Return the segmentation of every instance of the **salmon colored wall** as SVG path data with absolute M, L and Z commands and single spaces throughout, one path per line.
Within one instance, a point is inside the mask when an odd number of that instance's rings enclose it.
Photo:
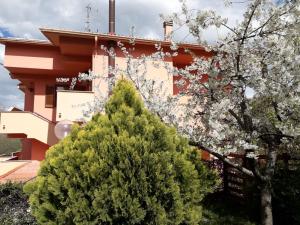
M 62 57 L 58 48 L 50 46 L 46 46 L 34 48 L 32 46 L 16 45 L 7 45 L 5 51 L 4 65 L 7 67 L 12 67 L 33 68 L 42 69 L 55 70 L 59 70 L 63 69 L 63 63 Z
M 36 80 L 34 84 L 34 107 L 33 112 L 34 112 L 46 118 L 51 121 L 55 118 L 55 109 L 53 108 L 45 108 L 45 104 L 46 98 L 45 93 L 46 89 L 46 85 L 53 85 L 55 84 L 55 80 L 46 80 L 38 79 L 40 80 Z
M 31 140 L 32 145 L 31 156 L 31 160 L 37 160 L 41 161 L 44 160 L 46 152 L 49 148 L 49 145 L 47 145 L 34 139 Z
M 109 88 L 107 80 L 108 74 L 108 56 L 105 55 L 103 51 L 95 50 L 93 54 L 92 61 L 92 70 L 98 77 L 92 81 L 92 90 L 95 94 L 95 96 L 99 97 L 101 100 L 101 96 L 108 96 Z
M 20 158 L 18 159 L 23 160 L 30 160 L 31 158 L 31 151 L 32 147 L 31 142 L 29 139 L 23 139 L 21 140 L 22 144 L 22 150 L 20 154 Z
M 149 56 L 152 54 L 157 52 L 157 51 L 154 45 L 137 45 L 133 46 L 129 44 L 125 44 L 124 47 L 128 50 L 126 51 L 130 51 L 129 53 L 135 58 L 142 56 L 142 55 Z M 117 57 L 124 58 L 124 54 L 120 48 L 121 47 L 116 46 L 115 48 L 115 52 Z M 167 57 L 163 59 L 166 61 L 170 61 L 174 60 L 170 57 Z M 168 51 L 167 49 L 164 51 Z
M 22 77 L 29 74 L 34 74 L 39 76 L 41 73 L 45 75 L 57 76 L 64 75 L 68 76 L 71 75 L 76 75 L 80 72 L 90 69 L 91 65 L 91 58 L 86 56 L 80 57 L 76 56 L 76 57 L 62 55 L 60 49 L 56 47 L 52 46 L 38 46 L 36 47 L 19 44 L 8 44 L 5 49 L 4 66 L 13 74 L 18 74 Z
M 163 97 L 167 98 L 169 96 L 173 95 L 173 78 L 172 74 L 168 73 L 168 70 L 164 67 L 166 66 L 170 68 L 171 70 L 173 67 L 173 63 L 169 61 L 164 62 L 166 63 L 151 61 L 152 60 L 148 60 L 145 62 L 146 66 L 146 71 L 143 70 L 143 68 L 139 68 L 138 73 L 142 76 L 143 72 L 146 72 L 144 77 L 145 79 L 151 81 L 155 81 L 159 85 L 162 81 L 163 83 L 163 88 L 162 86 L 160 92 L 165 94 L 162 96 L 163 95 L 159 96 L 163 98 Z M 126 59 L 122 57 L 115 57 L 116 66 L 122 70 L 126 70 L 127 66 Z M 156 65 L 155 67 L 153 64 L 154 62 Z M 135 61 L 135 59 L 132 60 Z
M 49 145 L 43 143 L 34 139 L 23 139 L 22 142 L 22 146 L 23 148 L 20 154 L 19 160 L 37 160 L 41 161 L 44 160 L 46 151 L 49 149 Z
M 186 91 L 189 85 L 189 83 L 188 79 L 184 78 L 181 77 L 183 76 L 179 76 L 179 75 L 177 76 L 173 76 L 173 94 L 176 95 L 185 91 L 185 89 Z M 178 84 L 176 83 L 180 81 L 184 81 L 185 82 L 183 86 L 178 85 Z
M 60 49 L 62 54 L 67 55 L 75 55 L 86 56 L 90 56 L 94 49 L 94 40 L 92 39 L 85 39 L 73 37 L 62 37 L 62 35 L 59 39 L 59 43 Z
M 22 133 L 18 134 L 7 134 L 8 139 L 9 138 L 16 139 L 21 139 L 26 138 L 26 134 L 20 134 Z
M 108 74 L 108 58 L 107 54 L 104 50 L 100 50 L 98 45 L 98 49 L 93 51 L 92 62 L 92 69 L 95 74 L 101 77 L 93 80 L 93 90 L 96 96 L 107 96 L 109 89 L 107 80 Z M 173 78 L 167 71 L 162 63 L 159 68 L 155 68 L 152 64 L 152 62 L 147 62 L 147 77 L 156 80 L 156 79 L 165 81 L 169 93 L 173 95 Z M 134 50 L 130 54 L 135 58 L 139 57 L 142 55 L 148 56 L 156 52 L 155 46 L 144 46 L 136 45 Z M 126 61 L 123 53 L 117 45 L 115 48 L 116 55 L 115 60 L 115 66 L 121 69 L 126 69 Z M 166 63 L 172 68 L 172 58 L 170 57 L 165 59 Z M 132 48 L 134 46 L 126 44 L 126 49 Z

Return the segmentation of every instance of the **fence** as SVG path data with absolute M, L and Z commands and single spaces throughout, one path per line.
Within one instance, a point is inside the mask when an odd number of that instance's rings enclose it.
M 218 171 L 222 180 L 221 185 L 219 186 L 217 191 L 220 191 L 227 195 L 232 197 L 242 202 L 246 201 L 251 197 L 249 191 L 249 187 L 253 186 L 255 182 L 253 178 L 246 175 L 239 171 L 235 168 L 217 159 L 212 160 L 204 161 L 209 167 Z M 293 170 L 300 167 L 300 157 L 292 157 L 287 154 L 281 154 L 277 158 L 282 167 L 288 170 Z M 250 164 L 250 160 L 245 155 L 235 154 L 230 154 L 229 156 L 231 161 L 247 168 L 249 168 Z M 262 155 L 258 157 L 260 162 L 263 163 L 266 157 L 266 156 Z

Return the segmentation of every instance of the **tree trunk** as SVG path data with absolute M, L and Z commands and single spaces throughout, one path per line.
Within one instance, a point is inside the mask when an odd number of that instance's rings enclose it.
M 275 170 L 276 163 L 277 157 L 277 153 L 275 150 L 272 145 L 269 148 L 267 153 L 266 164 L 265 172 L 263 176 L 260 175 L 261 181 L 261 221 L 262 225 L 273 225 L 272 203 L 272 180 Z
M 261 189 L 261 221 L 262 225 L 273 225 L 272 205 L 272 200 L 271 189 L 270 184 L 266 183 L 268 184 L 263 184 L 262 188 Z

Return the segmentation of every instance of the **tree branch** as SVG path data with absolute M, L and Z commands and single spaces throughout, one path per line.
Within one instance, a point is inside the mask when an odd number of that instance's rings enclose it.
M 231 109 L 228 110 L 231 115 L 236 119 L 239 125 L 243 130 L 244 128 L 244 124 L 240 117 Z
M 235 30 L 224 23 L 222 23 L 220 24 L 234 33 L 234 34 L 238 35 L 238 34 Z
M 278 109 L 278 105 L 277 102 L 273 101 L 272 100 L 272 105 L 275 111 L 276 116 L 279 121 L 282 122 L 282 118 L 280 117 Z
M 241 52 L 241 49 L 244 44 L 244 43 L 247 38 L 247 36 L 246 36 L 251 22 L 255 12 L 260 3 L 260 1 L 256 1 L 256 2 L 253 6 L 253 8 L 249 17 L 248 22 L 247 20 L 246 25 L 238 47 L 238 53 L 236 57 L 236 76 L 239 77 L 241 76 L 239 74 L 240 70 Z
M 253 170 L 256 177 L 260 180 L 265 180 L 265 178 L 263 174 L 261 172 L 259 168 L 259 165 L 257 160 L 253 159 L 253 164 L 254 162 L 253 168 L 254 166 Z
M 292 136 L 278 133 L 265 133 L 260 135 L 259 134 L 258 138 L 262 138 L 266 136 L 274 136 L 282 138 L 294 139 L 296 137 Z
M 194 142 L 190 142 L 190 145 L 197 147 L 202 150 L 206 151 L 212 155 L 216 157 L 223 162 L 232 167 L 233 167 L 244 174 L 245 174 L 251 177 L 254 177 L 254 173 L 248 169 L 236 163 L 231 162 L 227 157 L 221 154 L 216 152 L 211 149 L 206 147 L 199 143 Z

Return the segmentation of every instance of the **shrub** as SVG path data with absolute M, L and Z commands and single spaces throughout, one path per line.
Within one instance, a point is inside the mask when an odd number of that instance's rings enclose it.
M 120 80 L 114 89 L 105 109 L 105 115 L 97 114 L 84 127 L 74 126 L 70 135 L 49 150 L 39 172 L 37 179 L 33 182 L 25 186 L 25 191 L 30 194 L 30 202 L 33 214 L 41 224 L 163 224 L 199 224 L 202 216 L 201 200 L 212 188 L 216 182 L 216 175 L 208 170 L 201 162 L 197 151 L 189 146 L 187 140 L 179 136 L 174 128 L 167 126 L 156 116 L 145 109 L 137 92 L 128 81 Z
M 22 188 L 22 184 L 8 183 L 4 184 L 0 184 L 0 225 L 35 225 L 36 223 L 34 217 L 30 214 L 29 205 L 27 201 L 27 196 L 23 192 Z

